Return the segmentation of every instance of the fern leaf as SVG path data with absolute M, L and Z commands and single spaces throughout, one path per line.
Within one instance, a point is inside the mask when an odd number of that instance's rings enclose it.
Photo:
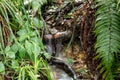
M 96 12 L 96 19 L 95 28 L 94 33 L 95 31 L 95 37 L 96 35 L 97 39 L 95 47 L 97 50 L 97 54 L 96 58 L 99 59 L 101 59 L 101 61 L 98 67 L 101 68 L 100 72 L 103 73 L 103 78 L 106 80 L 114 80 L 114 76 L 115 77 L 113 73 L 112 67 L 114 66 L 113 63 L 115 63 L 115 55 L 113 54 L 120 52 L 119 50 L 120 48 L 120 35 L 119 37 L 120 33 L 120 20 L 119 15 L 117 11 L 117 7 L 116 9 L 117 3 L 114 1 L 116 0 L 95 0 L 96 4 L 97 9 L 98 8 Z

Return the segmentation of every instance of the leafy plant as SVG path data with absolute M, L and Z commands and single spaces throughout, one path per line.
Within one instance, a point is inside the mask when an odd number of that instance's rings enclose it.
M 97 41 L 96 42 L 95 47 L 97 50 L 97 56 L 94 58 L 98 59 L 102 60 L 101 61 L 99 65 L 98 64 L 98 68 L 100 68 L 100 72 L 103 73 L 103 79 L 108 80 L 114 80 L 115 76 L 115 71 L 116 73 L 117 69 L 116 65 L 118 61 L 118 56 L 117 58 L 119 51 L 120 53 L 120 44 L 119 46 L 120 42 L 120 26 L 119 28 L 120 24 L 120 15 L 117 8 L 117 0 L 95 0 L 96 4 L 97 11 L 96 12 L 96 19 L 95 28 L 94 33 L 95 31 L 95 36 L 97 37 Z
M 17 79 L 18 80 L 37 80 L 39 75 L 42 75 L 48 79 L 51 80 L 51 78 L 48 67 L 47 62 L 40 56 L 45 53 L 46 53 L 44 49 L 44 44 L 43 46 L 42 40 L 39 33 L 41 28 L 44 27 L 43 22 L 41 19 L 42 18 L 41 13 L 41 6 L 46 3 L 47 3 L 47 0 L 36 0 L 38 1 L 33 0 L 29 3 L 31 3 L 35 5 L 32 5 L 33 16 L 31 18 L 28 12 L 30 10 L 31 4 L 29 4 L 27 5 L 28 9 L 26 9 L 26 8 L 23 1 L 21 0 L 1 0 L 0 3 L 0 14 L 1 12 L 0 18 L 0 22 L 2 23 L 0 26 L 0 30 L 2 33 L 0 34 L 0 61 L 0 74 L 6 74 L 6 75 L 11 77 L 13 80 Z M 36 15 L 37 12 L 40 17 L 35 17 Z M 36 6 L 35 3 L 37 2 L 37 8 L 34 6 Z M 9 74 L 7 75 L 8 72 L 10 72 L 10 75 Z M 11 74 L 14 76 L 10 76 Z M 3 43 L 1 43 L 2 40 Z M 14 73 L 11 72 L 15 71 L 14 72 Z M 8 34 L 6 33 L 9 32 Z M 25 0 L 27 1 L 29 0 Z

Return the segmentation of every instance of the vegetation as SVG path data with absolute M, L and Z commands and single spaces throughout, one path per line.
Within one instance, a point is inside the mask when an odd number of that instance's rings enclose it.
M 47 62 L 40 56 L 44 53 L 45 55 L 46 53 L 44 49 L 44 46 L 41 39 L 40 34 L 39 34 L 44 22 L 41 21 L 42 18 L 41 13 L 41 6 L 46 3 L 47 3 L 47 0 L 40 0 L 34 1 L 31 0 L 31 5 L 26 5 L 27 1 L 27 0 L 24 3 L 23 0 L 0 0 L 0 24 L 0 32 L 1 30 L 0 37 L 0 72 L 4 78 L 5 80 L 10 78 L 13 80 L 36 80 L 39 78 L 44 80 L 49 79 L 47 80 L 51 80 L 51 79 L 50 73 Z M 30 17 L 30 14 L 29 12 L 32 7 L 32 13 L 35 14 Z M 35 17 L 36 15 L 36 14 L 40 17 Z M 27 6 L 27 9 L 26 7 Z
M 48 59 L 50 57 L 45 50 L 44 47 L 41 36 L 42 30 L 46 26 L 44 21 L 42 17 L 42 12 L 41 10 L 43 5 L 50 3 L 53 0 L 0 0 L 0 52 L 0 79 L 7 80 L 7 79 L 18 80 L 36 80 L 40 79 L 45 80 L 52 80 L 50 73 L 50 69 L 46 60 L 45 61 L 46 57 Z M 96 18 L 94 30 L 96 41 L 95 45 L 96 53 L 95 59 L 99 60 L 100 61 L 97 67 L 102 75 L 102 79 L 105 80 L 115 80 L 115 79 L 120 73 L 120 60 L 119 56 L 120 50 L 120 26 L 120 8 L 120 0 L 94 0 L 95 5 L 94 6 L 96 10 L 95 14 Z M 87 12 L 85 13 L 80 10 L 78 15 L 82 14 L 86 17 Z M 87 23 L 87 20 L 82 19 L 83 23 L 83 27 L 85 27 L 85 20 Z M 85 41 L 83 37 L 83 41 L 85 45 L 86 44 L 87 38 L 85 37 Z M 43 54 L 45 57 L 45 59 L 43 59 Z M 86 72 L 84 71 L 79 71 L 82 72 Z M 85 28 L 86 30 L 87 32 L 87 28 Z M 83 7 L 86 6 L 85 4 Z M 86 9 L 88 9 L 87 6 Z M 84 35 L 88 33 L 83 34 Z
M 95 47 L 97 50 L 97 54 L 96 59 L 100 59 L 101 61 L 99 65 L 98 64 L 98 68 L 100 68 L 100 72 L 103 73 L 103 79 L 108 80 L 114 80 L 118 71 L 120 67 L 119 60 L 119 56 L 118 58 L 120 51 L 120 35 L 119 37 L 120 33 L 120 14 L 118 10 L 118 7 L 116 6 L 120 6 L 116 4 L 118 4 L 118 0 L 95 0 L 96 4 L 97 11 L 96 12 L 96 17 L 97 15 L 95 26 L 95 36 L 97 37 L 97 41 L 96 42 Z

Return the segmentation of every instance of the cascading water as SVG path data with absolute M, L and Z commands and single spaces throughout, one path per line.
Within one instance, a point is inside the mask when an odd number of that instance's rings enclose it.
M 50 58 L 52 58 L 50 62 L 53 64 L 50 64 L 50 66 L 52 69 L 51 75 L 53 75 L 53 73 L 56 74 L 52 77 L 54 77 L 53 80 L 76 80 L 76 76 L 74 71 L 72 69 L 68 64 L 64 62 L 64 58 L 63 58 L 61 53 L 62 45 L 62 38 L 54 38 L 54 36 L 50 34 L 46 34 L 48 35 L 45 35 L 45 39 L 46 39 L 45 43 L 46 49 L 47 52 L 51 54 L 49 55 L 53 56 Z

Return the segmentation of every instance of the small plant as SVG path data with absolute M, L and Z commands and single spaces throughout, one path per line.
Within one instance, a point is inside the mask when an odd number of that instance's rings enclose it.
M 85 74 L 89 71 L 85 68 L 81 68 L 76 71 L 82 74 Z
M 74 60 L 72 58 L 68 58 L 67 61 L 68 64 L 73 64 Z
M 27 5 L 28 9 L 26 9 L 26 8 L 23 1 L 21 0 L 1 0 L 0 3 L 0 14 L 1 12 L 0 18 L 0 22 L 3 24 L 0 24 L 0 31 L 3 33 L 0 33 L 0 70 L 0 74 L 8 77 L 13 80 L 38 80 L 39 78 L 44 80 L 49 79 L 47 80 L 52 80 L 50 74 L 50 73 L 47 62 L 40 56 L 45 53 L 46 53 L 44 49 L 44 44 L 43 46 L 42 40 L 39 33 L 40 33 L 41 28 L 45 26 L 43 24 L 44 22 L 40 19 L 42 18 L 41 13 L 41 6 L 46 3 L 47 3 L 47 0 L 36 0 L 38 1 L 31 0 L 30 4 Z M 31 8 L 32 6 L 33 15 L 31 18 L 28 12 Z M 36 15 L 37 14 L 41 17 L 35 17 Z M 26 1 L 28 0 L 23 0 Z M 46 56 L 48 56 L 47 54 Z M 44 79 L 45 78 L 47 79 Z

